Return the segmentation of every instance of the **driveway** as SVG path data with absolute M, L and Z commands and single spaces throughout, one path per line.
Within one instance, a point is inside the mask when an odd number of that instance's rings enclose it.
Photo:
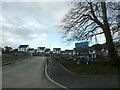
M 46 57 L 33 57 L 28 59 L 17 61 L 17 62 L 10 65 L 3 66 L 2 77 L 3 80 L 2 83 L 3 88 L 61 88 L 57 86 L 48 80 L 45 75 L 44 71 L 45 67 Z

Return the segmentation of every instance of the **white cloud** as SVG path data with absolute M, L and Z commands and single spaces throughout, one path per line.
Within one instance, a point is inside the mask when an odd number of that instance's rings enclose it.
M 60 45 L 60 42 L 59 37 L 61 36 L 53 36 L 51 35 L 56 35 L 56 33 L 58 33 L 56 29 L 56 32 L 54 26 L 58 24 L 61 20 L 67 11 L 68 10 L 64 8 L 64 4 L 62 3 L 55 3 L 57 2 L 51 3 L 37 3 L 33 2 L 29 3 L 28 2 L 20 3 L 10 2 L 12 3 L 6 2 L 8 3 L 3 3 L 3 9 L 2 7 L 3 13 L 3 17 L 0 16 L 0 21 L 1 19 L 3 23 L 4 21 L 3 29 L 2 27 L 3 32 L 2 36 L 4 44 L 4 45 L 19 46 L 19 44 L 29 44 L 34 47 L 36 47 L 40 45 L 44 45 L 49 47 L 49 42 L 52 41 L 54 41 L 51 43 L 55 43 L 53 45 L 54 48 L 56 46 L 56 42 L 57 40 L 57 44 L 61 46 L 62 48 L 62 45 Z M 54 38 L 55 37 L 57 38 Z
M 44 28 L 44 25 L 43 25 L 38 21 L 34 18 L 32 17 L 27 17 L 23 18 L 23 27 L 30 29 L 31 28 L 35 28 L 33 29 L 37 28 L 41 28 L 40 29 Z
M 37 34 L 30 34 L 29 37 L 33 40 L 39 41 L 43 41 L 47 39 L 48 37 L 49 36 L 45 33 L 43 33 L 39 35 Z
M 62 2 L 71 1 L 69 0 L 57 0 L 59 1 L 55 0 L 19 0 L 21 1 L 15 0 L 2 0 L 2 2 Z
M 21 43 L 17 41 L 21 40 L 18 38 L 20 37 L 9 32 L 6 32 L 5 34 L 4 32 L 0 38 L 2 39 L 1 44 L 3 46 L 7 46 L 5 45 L 10 46 L 14 46 L 18 43 Z
M 35 40 L 33 41 L 42 41 L 46 40 L 47 36 L 48 37 L 46 33 L 42 33 L 44 32 L 43 28 L 44 30 L 44 25 L 43 25 L 35 19 L 34 18 L 29 16 L 30 17 L 24 17 L 22 18 L 18 17 L 8 16 L 5 14 L 4 16 L 0 16 L 0 20 L 2 20 L 2 22 L 0 24 L 1 28 L 2 26 L 2 31 L 0 32 L 3 32 L 0 38 L 1 40 L 2 38 L 2 42 L 0 42 L 0 43 L 2 46 L 16 44 L 19 42 L 19 44 L 23 42 Z
M 57 11 L 54 15 L 55 20 L 56 18 L 56 22 L 57 20 L 59 24 L 60 23 L 64 16 L 67 14 L 68 10 L 66 9 L 67 10 L 62 10 L 58 12 Z
M 4 16 L 0 15 L 0 22 L 6 22 L 6 19 L 2 17 Z
M 40 35 L 38 39 L 41 41 L 46 40 L 48 37 L 49 36 L 45 33 L 44 33 Z

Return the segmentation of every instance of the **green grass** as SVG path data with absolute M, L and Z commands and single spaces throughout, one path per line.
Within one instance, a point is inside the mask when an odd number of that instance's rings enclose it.
M 77 64 L 77 62 L 72 60 L 73 59 L 65 60 L 66 59 L 62 60 L 64 59 L 60 60 L 61 59 L 57 60 L 59 62 L 67 69 L 72 72 L 82 75 L 118 75 L 118 70 L 120 70 L 120 66 L 119 68 L 114 66 L 112 66 L 109 64 L 103 61 L 103 60 L 99 62 L 93 63 L 88 64 L 88 65 L 85 63 L 83 63 Z
M 2 63 L 5 63 L 10 61 L 14 61 L 20 59 L 24 59 L 28 57 L 28 56 L 23 55 L 19 54 L 14 55 L 16 54 L 2 54 Z

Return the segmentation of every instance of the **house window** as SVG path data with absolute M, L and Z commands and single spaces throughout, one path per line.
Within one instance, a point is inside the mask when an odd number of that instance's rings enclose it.
M 90 51 L 91 54 L 93 51 Z

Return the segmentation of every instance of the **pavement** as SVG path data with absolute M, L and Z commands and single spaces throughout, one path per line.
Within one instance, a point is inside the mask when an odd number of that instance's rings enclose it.
M 61 65 L 57 62 L 52 60 L 49 60 L 48 63 L 48 74 L 51 79 L 60 84 L 70 89 L 73 88 L 118 88 L 118 78 L 117 74 L 116 76 L 99 76 L 101 75 L 97 76 L 94 76 L 80 75 L 69 72 Z
M 45 73 L 46 57 L 39 57 L 35 56 L 37 57 L 32 57 L 28 59 L 18 61 L 12 64 L 3 66 L 2 69 L 2 88 L 60 88 L 60 87 L 48 80 L 45 74 Z

